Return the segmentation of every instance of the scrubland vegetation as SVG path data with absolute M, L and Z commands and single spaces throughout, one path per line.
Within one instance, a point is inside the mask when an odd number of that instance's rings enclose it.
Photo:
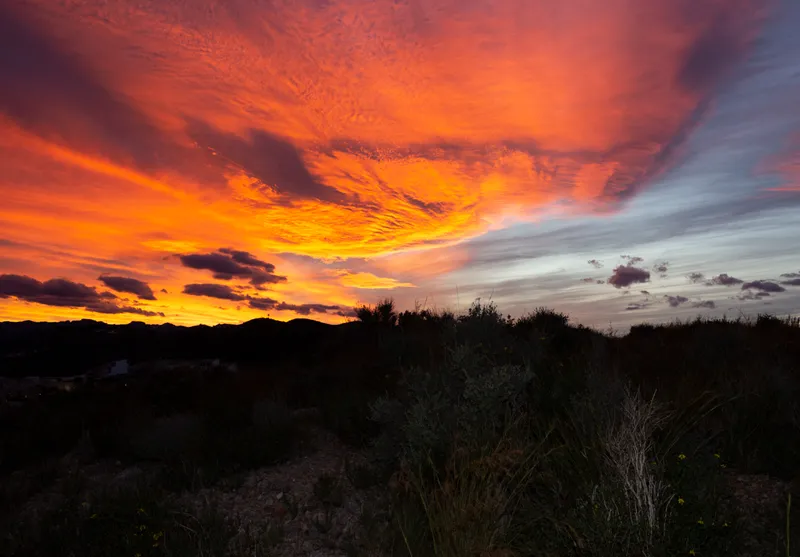
M 787 506 L 788 496 L 800 486 L 800 328 L 797 319 L 718 320 L 635 327 L 623 337 L 569 325 L 567 316 L 543 308 L 517 320 L 504 317 L 493 304 L 475 303 L 462 315 L 422 309 L 398 314 L 390 301 L 358 309 L 357 340 L 341 345 L 341 356 L 307 365 L 243 366 L 239 372 L 181 370 L 94 384 L 4 411 L 0 417 L 0 554 L 24 556 L 403 555 L 418 557 L 799 555 L 789 539 L 800 521 Z M 226 503 L 265 487 L 272 472 L 284 470 L 288 485 L 318 471 L 309 462 L 329 463 L 325 450 L 334 442 L 343 464 L 309 479 L 309 487 L 253 499 L 241 513 Z

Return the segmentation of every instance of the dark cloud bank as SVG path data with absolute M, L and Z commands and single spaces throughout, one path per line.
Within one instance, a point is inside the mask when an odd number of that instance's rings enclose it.
M 9 274 L 2 274 L 0 278 L 0 298 L 14 298 L 23 301 L 58 307 L 79 308 L 98 313 L 111 314 L 131 313 L 146 316 L 165 316 L 160 312 L 154 312 L 135 307 L 120 304 L 116 295 L 110 292 L 99 292 L 93 287 L 60 278 L 52 279 L 42 282 L 29 276 Z
M 294 304 L 283 302 L 267 297 L 255 297 L 239 293 L 229 286 L 211 283 L 185 284 L 183 292 L 190 295 L 201 296 L 233 301 L 247 301 L 248 306 L 254 309 L 268 311 L 272 310 L 279 311 L 293 311 L 302 315 L 309 315 L 313 313 L 323 314 L 331 312 L 338 315 L 348 316 L 352 314 L 339 306 L 309 303 L 303 304 Z
M 118 292 L 133 294 L 143 300 L 156 300 L 154 293 L 150 286 L 145 282 L 132 278 L 117 276 L 102 275 L 97 279 L 109 288 Z
M 287 277 L 274 274 L 275 267 L 273 264 L 260 260 L 248 252 L 226 248 L 221 248 L 215 252 L 204 254 L 186 254 L 177 256 L 183 266 L 194 269 L 211 271 L 214 278 L 221 280 L 246 279 L 254 286 L 287 282 Z

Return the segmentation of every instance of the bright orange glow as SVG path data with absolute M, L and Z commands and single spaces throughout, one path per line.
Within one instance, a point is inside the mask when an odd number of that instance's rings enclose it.
M 247 301 L 264 297 L 286 303 L 268 312 L 279 320 L 310 315 L 294 309 L 305 304 L 350 307 L 368 290 L 412 289 L 421 280 L 455 270 L 469 261 L 459 243 L 512 222 L 531 220 L 558 201 L 570 201 L 573 211 L 610 206 L 636 192 L 665 161 L 663 154 L 707 95 L 709 87 L 683 77 L 691 54 L 723 19 L 738 48 L 746 48 L 760 22 L 759 0 L 608 0 L 604 2 L 532 0 L 469 1 L 311 0 L 269 2 L 77 1 L 68 4 L 37 0 L 19 17 L 72 63 L 53 64 L 59 76 L 74 69 L 75 89 L 53 87 L 29 92 L 42 106 L 41 119 L 26 119 L 0 103 L 0 240 L 6 239 L 0 273 L 32 276 L 41 282 L 59 276 L 101 289 L 97 276 L 111 271 L 147 282 L 157 294 L 154 302 L 117 292 L 121 302 L 162 315 L 97 314 L 85 309 L 44 305 L 11 297 L 0 299 L 0 320 L 98 318 L 110 321 L 236 322 L 266 314 Z M 258 287 L 239 278 L 216 279 L 208 269 L 181 266 L 180 254 L 210 254 L 221 247 L 244 251 L 272 264 L 288 280 Z M 183 286 L 194 283 L 220 283 L 234 288 L 228 300 L 183 294 Z M 350 259 L 366 260 L 364 268 L 332 271 L 321 264 Z M 334 322 L 345 317 L 315 308 L 312 318 Z M 305 256 L 315 261 L 304 265 L 290 256 Z
M 404 287 L 414 287 L 414 284 L 407 282 L 402 282 L 392 278 L 384 277 L 380 277 L 368 272 L 350 272 L 345 270 L 341 270 L 331 274 L 339 278 L 340 283 L 345 286 L 361 289 L 390 289 Z

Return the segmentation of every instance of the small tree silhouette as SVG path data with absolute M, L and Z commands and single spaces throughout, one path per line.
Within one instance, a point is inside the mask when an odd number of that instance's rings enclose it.
M 398 317 L 393 299 L 387 298 L 379 301 L 375 306 L 362 305 L 357 307 L 355 310 L 357 318 L 362 322 L 368 324 L 396 326 Z

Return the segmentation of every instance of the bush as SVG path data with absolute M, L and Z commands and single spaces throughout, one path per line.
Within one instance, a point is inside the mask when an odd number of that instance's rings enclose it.
M 198 458 L 204 441 L 204 425 L 199 417 L 194 414 L 178 414 L 157 419 L 150 425 L 135 433 L 130 441 L 130 446 L 133 456 L 137 459 L 169 461 L 184 458 Z
M 361 305 L 355 309 L 356 317 L 363 323 L 371 325 L 393 326 L 397 324 L 398 315 L 393 300 L 388 298 L 378 302 L 375 306 Z
M 168 502 L 167 494 L 152 485 L 141 484 L 120 489 L 109 489 L 93 494 L 71 493 L 58 509 L 45 515 L 38 523 L 18 524 L 16 529 L 6 541 L 3 554 L 44 557 L 104 557 L 112 555 L 152 557 L 163 556 L 177 557 L 203 555 L 223 555 L 233 532 L 231 525 L 209 505 L 192 514 Z
M 539 307 L 533 311 L 517 319 L 513 324 L 514 330 L 519 333 L 529 335 L 533 333 L 548 334 L 554 334 L 566 328 L 568 324 L 569 318 L 567 315 L 544 307 Z

